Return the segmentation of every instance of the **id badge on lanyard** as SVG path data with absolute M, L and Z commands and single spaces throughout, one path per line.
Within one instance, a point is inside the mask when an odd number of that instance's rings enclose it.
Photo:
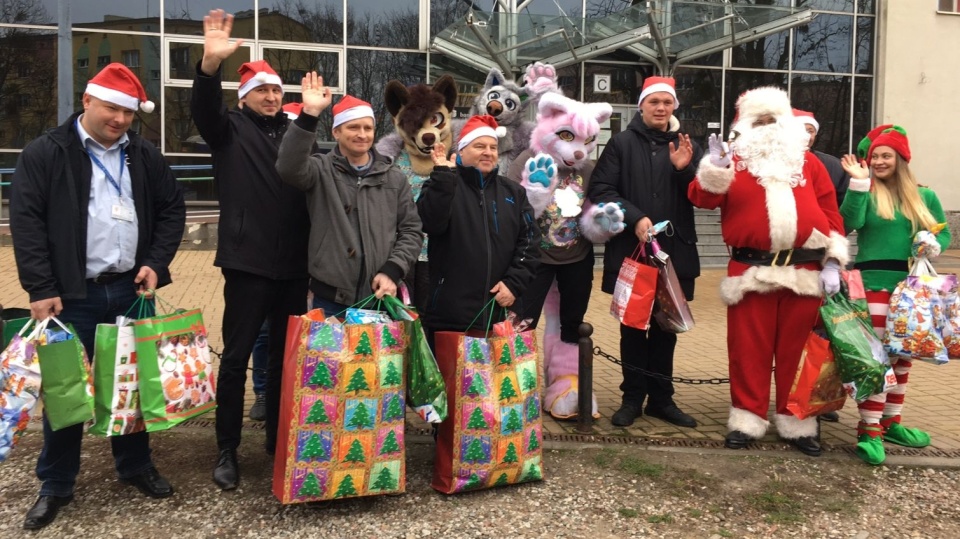
M 119 181 L 122 177 L 125 164 L 125 152 L 123 148 L 120 149 L 120 167 L 119 178 L 115 180 L 100 160 L 90 152 L 90 157 L 94 164 L 98 166 L 104 174 L 109 183 L 117 189 L 118 196 L 115 203 L 111 206 L 111 217 L 116 220 L 129 222 L 133 222 L 135 218 L 135 210 L 132 199 L 125 199 L 123 195 L 121 185 Z

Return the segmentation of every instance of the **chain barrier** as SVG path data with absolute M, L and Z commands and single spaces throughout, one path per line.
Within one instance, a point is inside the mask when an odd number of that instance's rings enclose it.
M 650 371 L 637 367 L 629 365 L 625 365 L 621 360 L 605 352 L 599 346 L 595 346 L 593 351 L 595 357 L 598 356 L 618 365 L 656 379 L 668 381 L 675 383 L 694 385 L 720 385 L 730 383 L 730 378 L 725 378 L 695 379 L 679 377 L 676 376 L 672 377 Z

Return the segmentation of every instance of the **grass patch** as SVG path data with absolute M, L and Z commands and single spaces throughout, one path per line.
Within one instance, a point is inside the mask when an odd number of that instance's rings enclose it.
M 698 495 L 714 491 L 719 484 L 719 480 L 713 476 L 707 475 L 695 469 L 687 468 L 678 468 L 670 467 L 667 479 L 668 484 L 672 494 L 678 497 L 683 497 L 691 494 Z
M 821 506 L 824 511 L 838 514 L 846 516 L 858 516 L 860 503 L 856 500 L 830 496 L 825 498 L 821 499 Z
M 647 517 L 647 523 L 658 524 L 662 523 L 667 524 L 673 523 L 674 520 L 671 514 L 667 513 L 662 515 L 651 515 Z
M 638 512 L 634 509 L 626 508 L 621 508 L 617 510 L 621 517 L 628 518 L 635 518 L 638 516 Z
M 637 476 L 657 478 L 663 475 L 665 468 L 664 466 L 647 462 L 640 458 L 627 456 L 620 460 L 619 469 L 623 471 Z
M 724 528 L 721 528 L 717 530 L 717 535 L 718 535 L 724 538 L 730 538 L 734 536 L 733 532 L 730 531 Z
M 602 448 L 594 457 L 594 464 L 603 469 L 609 468 L 612 464 L 618 452 L 610 448 Z
M 804 518 L 802 514 L 802 504 L 789 495 L 784 493 L 787 489 L 784 483 L 777 481 L 771 481 L 765 485 L 761 492 L 747 497 L 749 503 L 759 511 L 765 514 L 765 519 L 768 523 L 781 524 L 802 522 Z
M 692 518 L 699 518 L 703 516 L 703 512 L 701 510 L 690 508 L 692 509 L 688 509 L 688 516 Z

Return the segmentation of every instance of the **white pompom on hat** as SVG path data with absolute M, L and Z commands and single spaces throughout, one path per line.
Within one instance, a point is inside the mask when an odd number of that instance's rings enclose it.
M 479 137 L 488 136 L 497 139 L 506 136 L 506 128 L 498 125 L 494 117 L 489 115 L 475 115 L 468 119 L 462 129 L 457 148 L 461 150 Z
M 271 84 L 280 86 L 282 91 L 282 80 L 272 67 L 265 60 L 257 60 L 259 61 L 247 62 L 241 65 L 237 72 L 241 75 L 241 84 L 238 90 L 238 98 L 242 99 L 245 95 L 255 88 L 262 85 Z
M 155 104 L 148 100 L 144 89 L 140 81 L 132 71 L 121 63 L 110 63 L 89 81 L 84 92 L 101 100 L 135 111 L 139 109 L 146 113 L 151 113 L 155 108 Z

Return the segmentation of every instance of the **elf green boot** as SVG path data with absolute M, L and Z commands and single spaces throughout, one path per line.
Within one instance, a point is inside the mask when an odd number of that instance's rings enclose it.
M 858 425 L 858 441 L 855 452 L 865 463 L 872 465 L 878 465 L 883 463 L 885 459 L 885 452 L 883 444 L 882 431 L 882 427 L 878 424 L 869 424 L 861 421 Z
M 883 440 L 888 442 L 907 447 L 916 448 L 922 448 L 930 445 L 931 439 L 929 434 L 916 428 L 909 428 L 903 427 L 900 423 L 901 416 L 899 415 L 881 419 L 881 425 L 883 428 Z

